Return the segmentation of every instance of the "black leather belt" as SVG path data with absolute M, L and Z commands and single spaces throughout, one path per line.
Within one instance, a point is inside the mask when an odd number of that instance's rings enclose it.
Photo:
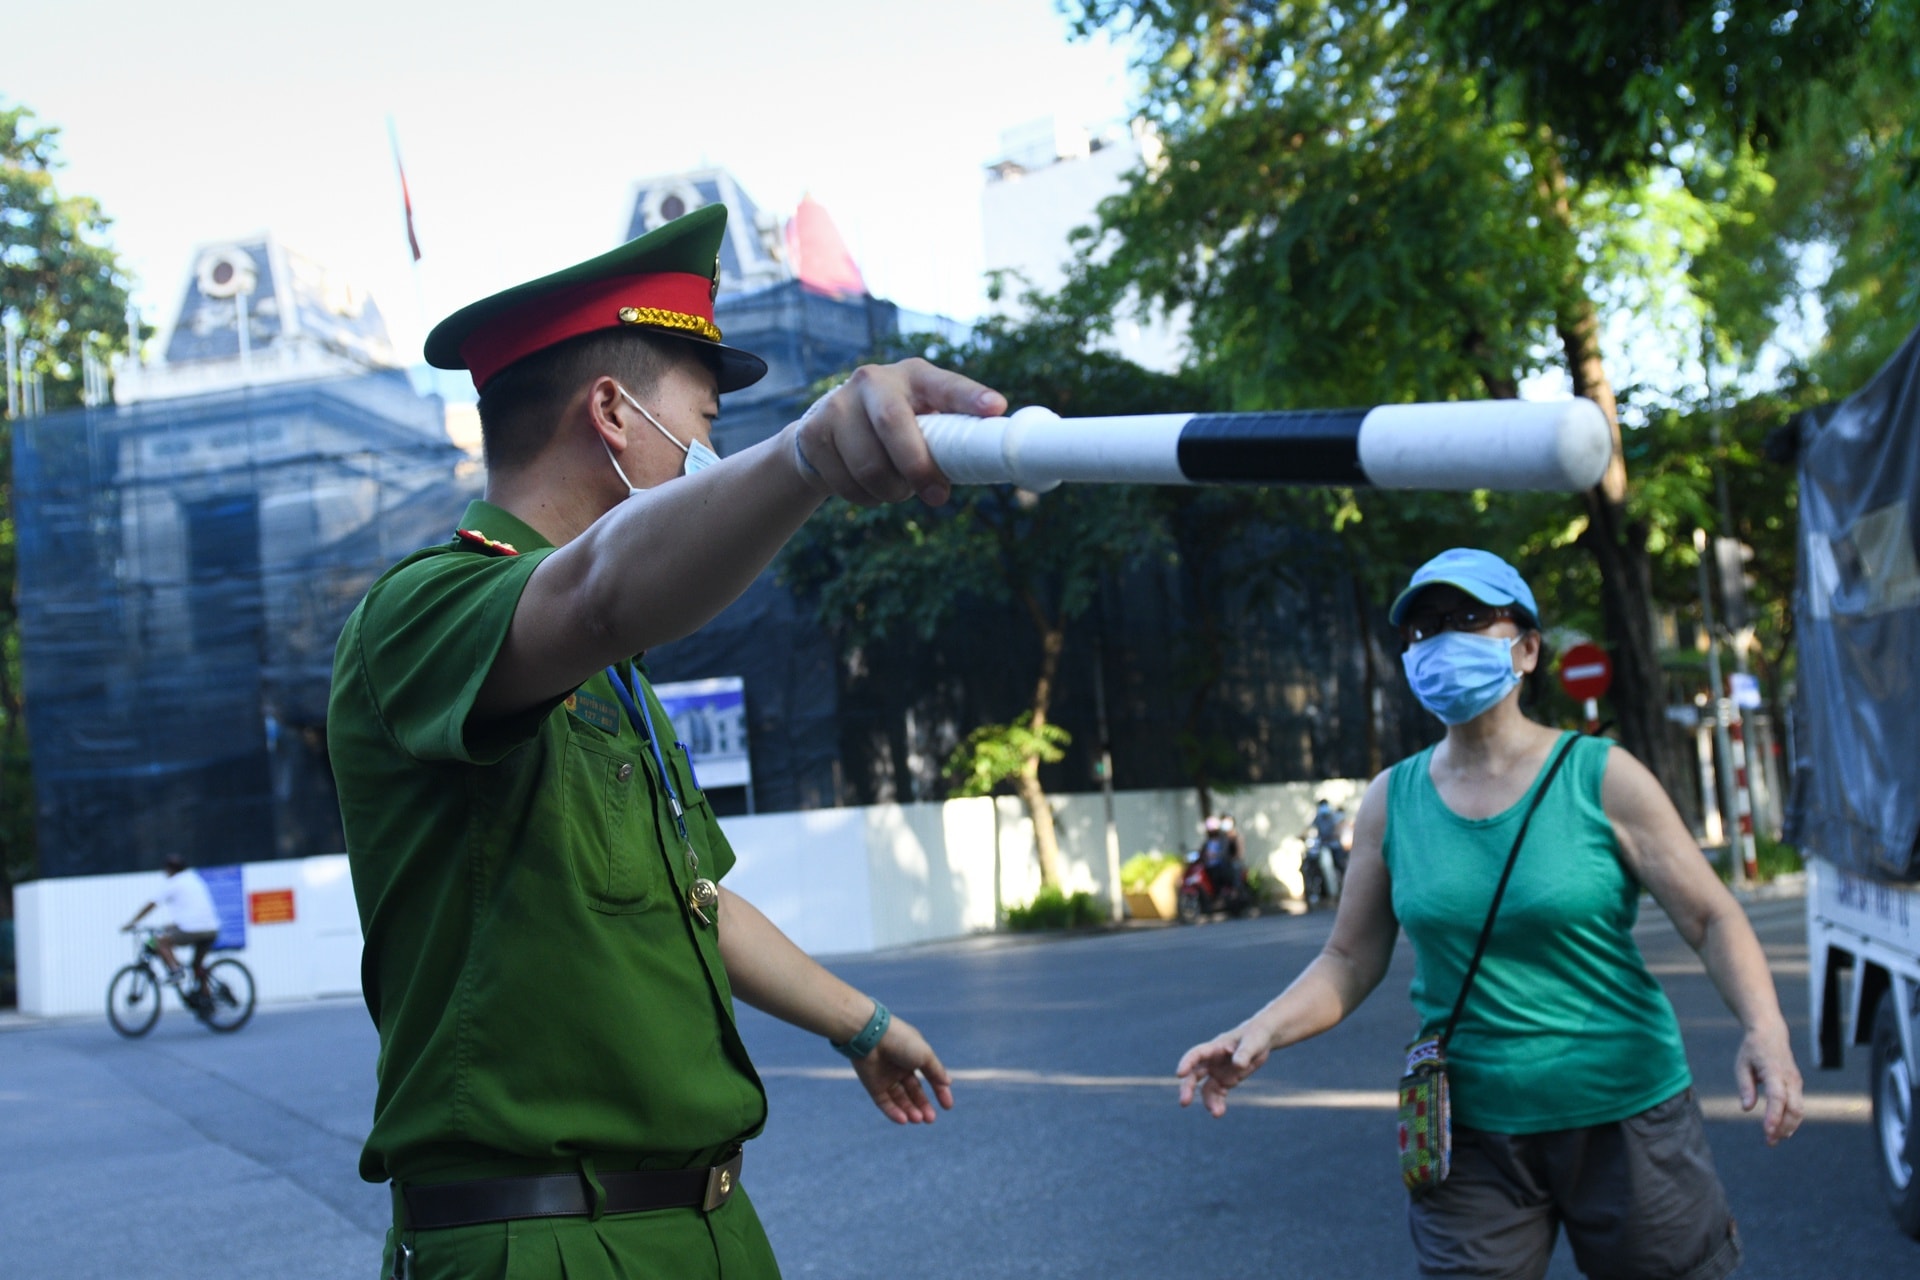
M 394 1186 L 395 1225 L 402 1231 L 431 1230 L 532 1218 L 590 1215 L 593 1209 L 592 1192 L 581 1174 L 556 1174 L 472 1180 L 440 1184 Z M 680 1170 L 648 1170 L 597 1173 L 597 1179 L 606 1193 L 602 1212 L 612 1214 L 676 1208 L 699 1208 L 709 1213 L 726 1202 L 738 1185 L 744 1154 L 737 1148 L 726 1162 L 710 1167 Z

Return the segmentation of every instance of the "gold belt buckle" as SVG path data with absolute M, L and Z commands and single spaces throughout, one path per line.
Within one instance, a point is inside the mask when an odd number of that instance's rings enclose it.
M 712 1212 L 725 1203 L 738 1185 L 740 1171 L 743 1163 L 743 1150 L 737 1148 L 731 1158 L 723 1164 L 710 1168 L 706 1191 L 702 1206 L 704 1212 Z

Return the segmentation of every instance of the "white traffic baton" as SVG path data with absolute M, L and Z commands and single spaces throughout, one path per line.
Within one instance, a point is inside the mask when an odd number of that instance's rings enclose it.
M 1384 405 L 1358 409 L 1216 414 L 1170 414 L 1063 419 L 1043 408 L 1026 408 L 1004 419 L 945 414 L 923 415 L 920 421 L 935 462 L 953 484 L 1012 484 L 1037 493 L 1067 482 L 1172 485 L 1297 485 L 1439 490 L 1580 491 L 1599 483 L 1613 455 L 1612 434 L 1604 414 L 1588 399 L 1547 402 L 1504 400 Z

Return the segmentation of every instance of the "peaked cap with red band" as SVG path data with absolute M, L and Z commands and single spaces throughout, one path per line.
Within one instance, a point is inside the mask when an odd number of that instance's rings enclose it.
M 712 307 L 718 284 L 718 254 L 725 232 L 726 206 L 712 205 L 691 212 L 598 257 L 474 302 L 438 323 L 424 344 L 427 362 L 436 368 L 470 370 L 476 388 L 482 391 L 496 374 L 520 359 L 581 335 L 608 330 L 631 331 L 683 340 L 703 350 L 716 373 L 720 393 L 736 390 L 758 381 L 768 370 L 763 359 L 722 343 Z

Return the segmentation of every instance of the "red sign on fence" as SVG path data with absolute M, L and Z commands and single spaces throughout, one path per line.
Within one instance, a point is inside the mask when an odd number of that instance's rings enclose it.
M 250 923 L 255 925 L 293 922 L 295 917 L 294 892 L 291 888 L 251 892 L 248 896 L 249 917 Z

